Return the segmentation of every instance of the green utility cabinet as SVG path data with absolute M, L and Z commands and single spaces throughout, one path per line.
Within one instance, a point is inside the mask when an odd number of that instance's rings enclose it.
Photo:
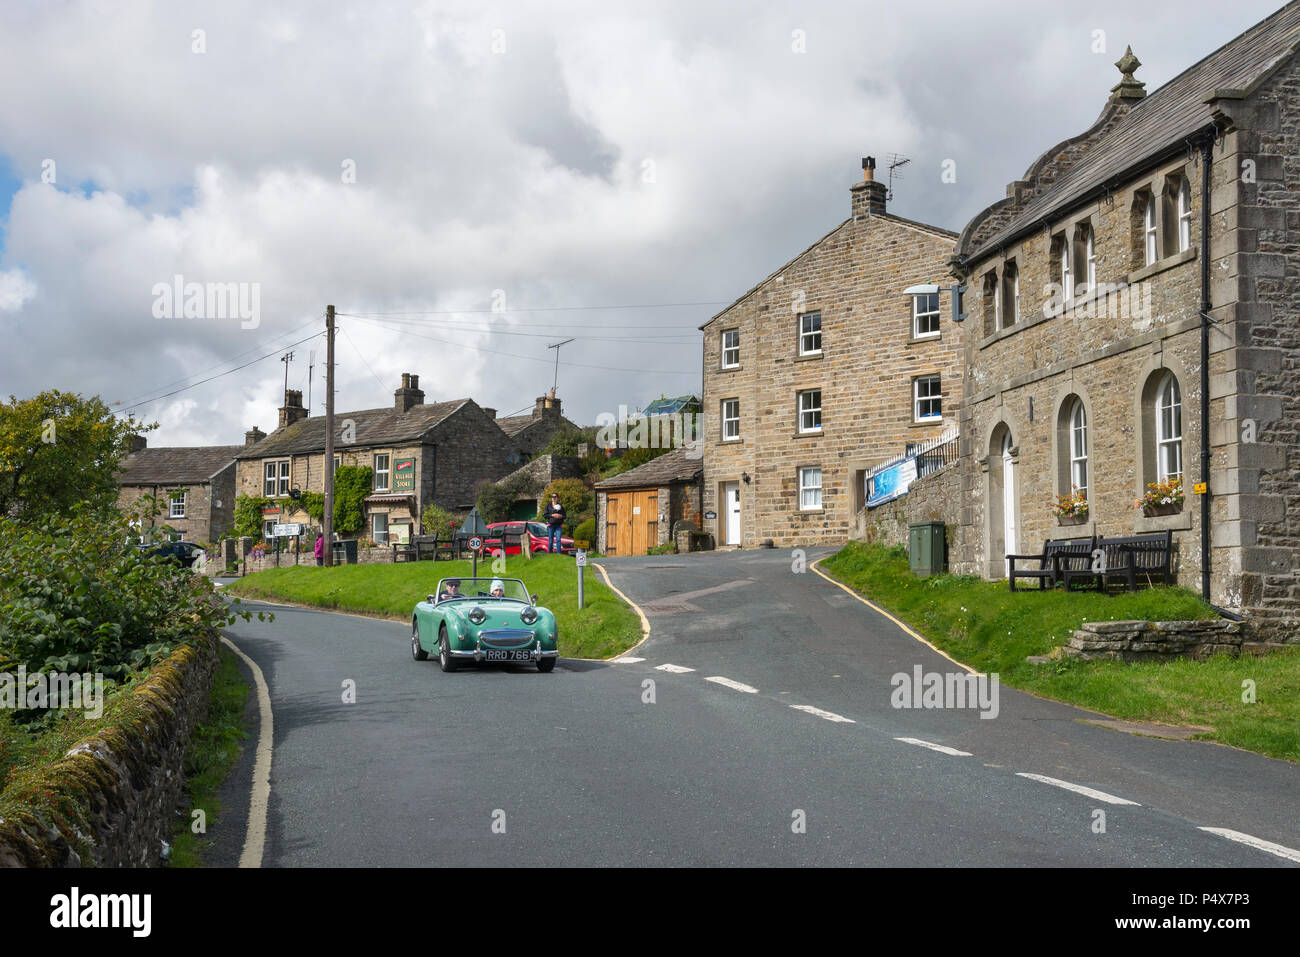
M 943 522 L 924 522 L 909 524 L 909 546 L 910 566 L 914 575 L 921 577 L 940 574 L 944 571 L 946 550 L 946 530 Z

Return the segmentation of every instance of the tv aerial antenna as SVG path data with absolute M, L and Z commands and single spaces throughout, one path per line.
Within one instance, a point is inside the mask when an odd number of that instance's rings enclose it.
M 888 164 L 888 176 L 887 199 L 892 202 L 894 196 L 893 187 L 893 183 L 895 179 L 901 180 L 905 177 L 897 170 L 911 162 L 911 159 L 896 153 L 887 154 Z

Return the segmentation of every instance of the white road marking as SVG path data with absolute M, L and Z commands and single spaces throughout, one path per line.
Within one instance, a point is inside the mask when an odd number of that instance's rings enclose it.
M 758 689 L 732 680 L 722 676 L 711 676 L 704 679 L 707 681 L 712 682 L 741 692 L 754 694 L 758 692 Z
M 1241 832 L 1229 829 L 1209 827 L 1200 827 L 1199 829 L 1277 856 L 1300 864 L 1300 851 L 1260 839 Z
M 790 705 L 792 709 L 801 711 L 833 722 L 846 723 L 855 723 L 852 719 L 808 705 Z
M 915 745 L 953 756 L 971 756 L 970 752 L 961 751 L 956 749 L 918 739 L 907 737 L 900 737 L 893 739 L 898 741 Z
M 259 730 L 253 770 L 248 823 L 245 842 L 238 863 L 238 867 L 261 868 L 266 836 L 270 786 L 269 780 L 272 761 L 273 715 L 268 688 L 260 667 L 228 638 L 223 635 L 221 639 L 251 670 L 256 687 L 259 712 Z
M 640 657 L 622 657 L 613 659 L 613 663 L 637 663 L 645 661 L 647 659 Z
M 656 667 L 656 670 L 661 670 L 672 673 L 687 673 L 692 672 L 696 669 L 672 664 L 664 664 Z
M 1106 803 L 1121 805 L 1141 806 L 1139 803 L 1090 788 L 1046 776 L 1018 771 L 1016 775 L 1032 780 L 1051 785 L 1078 793 Z

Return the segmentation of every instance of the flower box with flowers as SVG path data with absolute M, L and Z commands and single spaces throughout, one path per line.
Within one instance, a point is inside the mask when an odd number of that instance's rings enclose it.
M 1184 494 L 1181 477 L 1174 477 L 1167 480 L 1148 484 L 1146 492 L 1143 497 L 1135 502 L 1135 508 L 1141 509 L 1144 515 L 1149 517 L 1176 514 L 1182 511 L 1184 500 Z
M 1060 525 L 1079 525 L 1084 523 L 1088 520 L 1089 512 L 1089 504 L 1085 492 L 1075 487 L 1069 495 L 1058 496 L 1055 502 L 1049 507 L 1057 519 Z

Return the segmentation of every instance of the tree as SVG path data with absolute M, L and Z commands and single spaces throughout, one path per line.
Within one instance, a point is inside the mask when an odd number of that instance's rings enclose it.
M 555 479 L 544 490 L 542 498 L 542 515 L 553 493 L 559 495 L 561 504 L 565 510 L 566 518 L 565 527 L 570 531 L 586 517 L 592 506 L 594 498 L 593 493 L 580 478 Z
M 487 525 L 507 521 L 510 517 L 510 512 L 516 501 L 532 498 L 536 493 L 536 480 L 525 472 L 497 483 L 484 480 L 478 485 L 475 503 L 480 515 Z
M 11 395 L 7 404 L 0 404 L 0 516 L 11 516 L 25 522 L 65 513 L 81 503 L 93 511 L 111 508 L 119 495 L 118 474 L 123 457 L 129 452 L 131 437 L 155 429 L 130 417 L 119 419 L 99 397 L 84 398 L 78 394 L 51 390 L 22 401 Z

